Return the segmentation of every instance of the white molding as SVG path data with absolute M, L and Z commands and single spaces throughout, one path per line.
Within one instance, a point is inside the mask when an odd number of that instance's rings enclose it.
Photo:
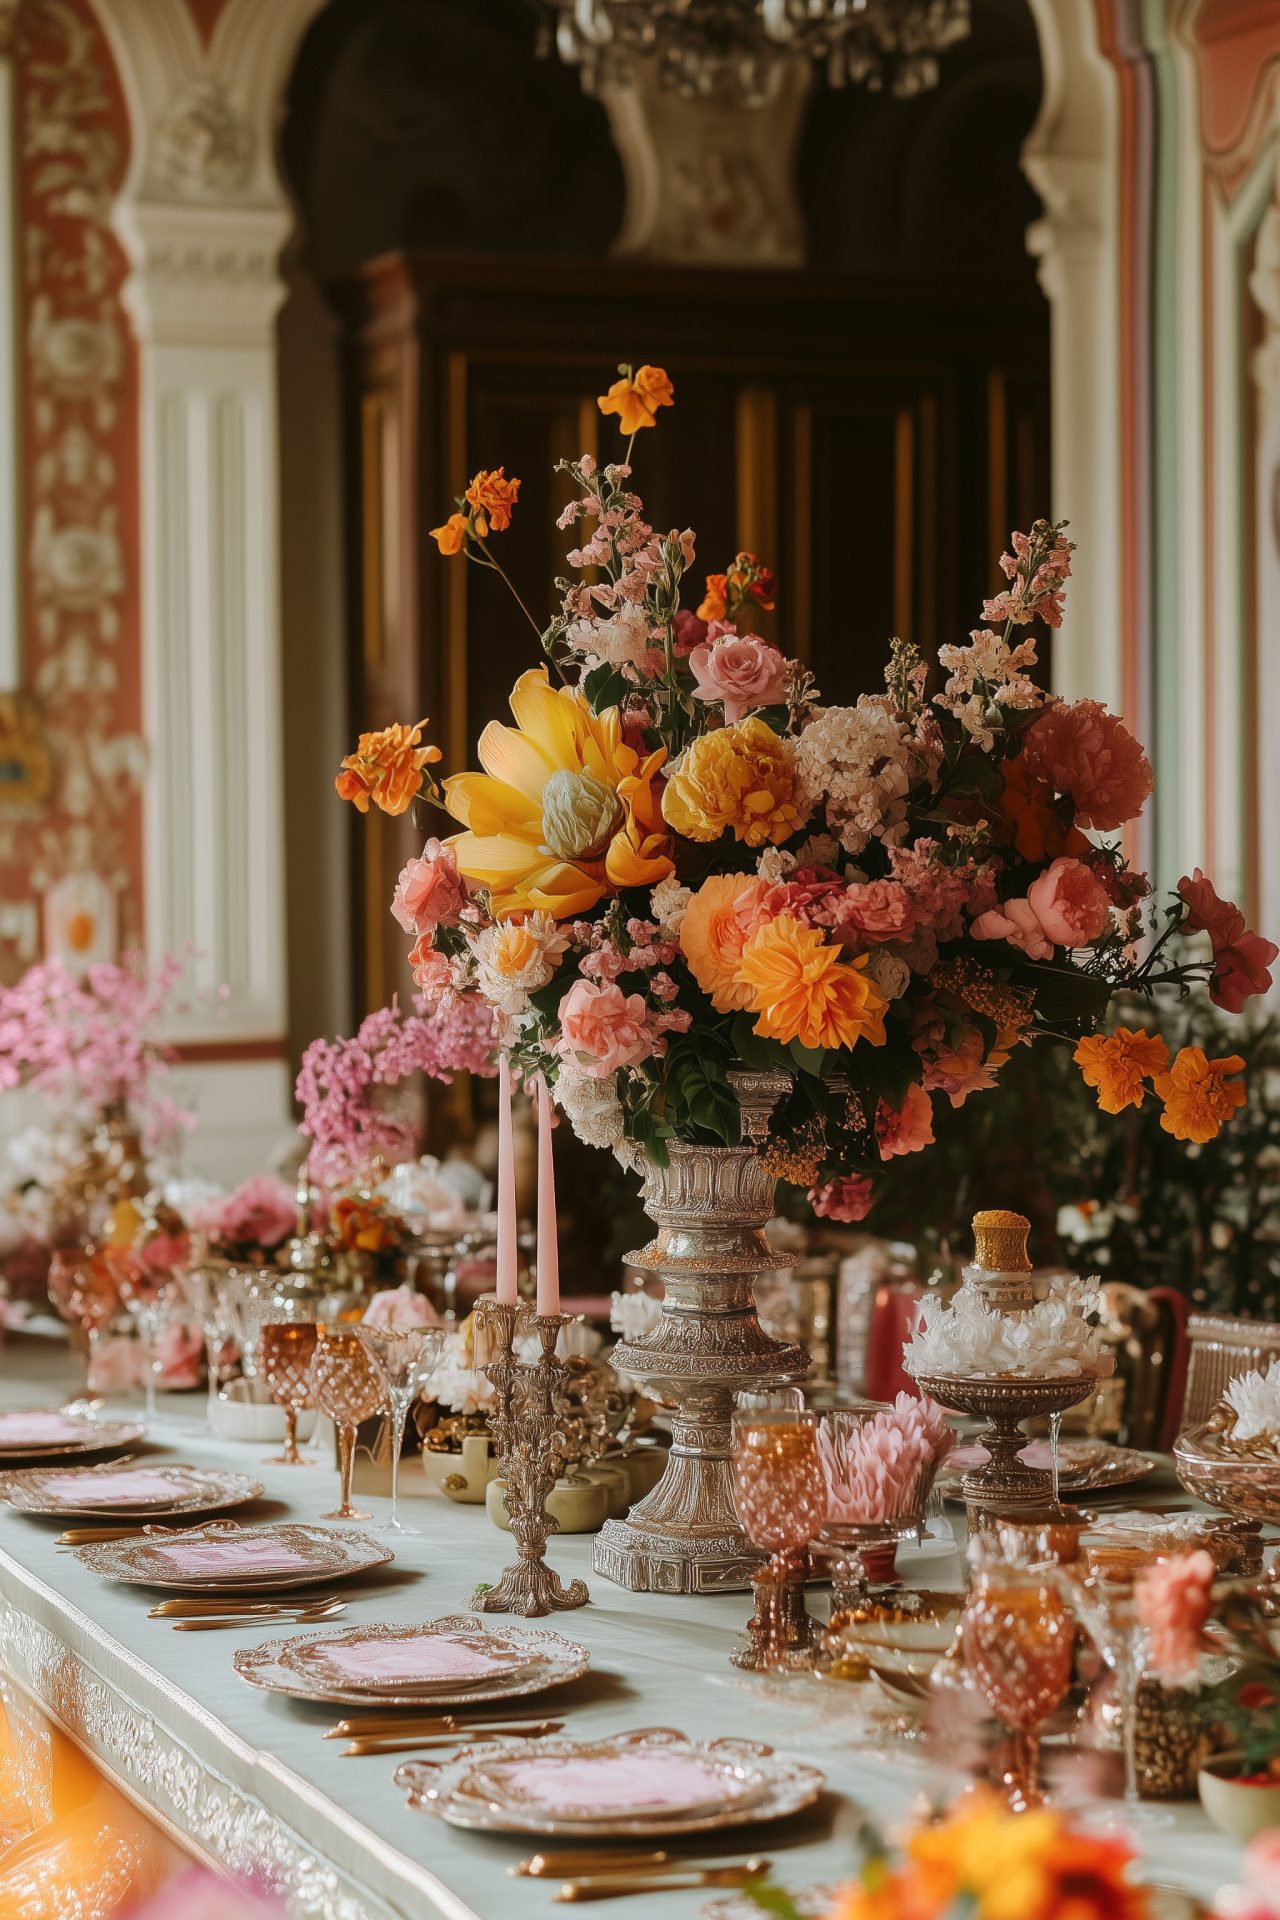
M 1022 165 L 1045 210 L 1026 237 L 1051 307 L 1052 511 L 1069 520 L 1078 547 L 1064 625 L 1054 642 L 1055 688 L 1071 699 L 1088 693 L 1121 712 L 1123 683 L 1116 602 L 1120 565 L 1120 456 L 1118 406 L 1118 287 L 1117 256 L 1118 101 L 1115 76 L 1098 47 L 1091 0 L 1028 0 L 1040 40 L 1044 90 L 1041 111 L 1023 146 Z
M 0 276 L 4 282 L 0 292 L 0 695 L 23 686 L 23 655 L 21 621 L 21 440 L 17 387 L 19 359 L 18 323 L 21 295 L 15 221 L 17 186 L 14 161 L 16 150 L 14 62 L 10 51 L 0 47 Z

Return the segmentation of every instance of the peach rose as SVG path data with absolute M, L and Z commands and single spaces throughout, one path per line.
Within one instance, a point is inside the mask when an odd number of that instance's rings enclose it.
M 467 896 L 466 885 L 458 869 L 453 849 L 435 837 L 427 841 L 420 857 L 410 859 L 400 872 L 393 897 L 392 914 L 407 934 L 420 937 L 437 925 L 456 925 Z
M 786 699 L 787 661 L 780 651 L 753 634 L 728 633 L 695 647 L 688 658 L 695 680 L 694 694 L 703 701 L 723 701 L 726 724 L 731 725 L 756 708 L 781 705 Z
M 1023 951 L 1031 959 L 1052 959 L 1053 946 L 1028 898 L 1011 899 L 978 916 L 970 928 L 971 936 L 977 940 L 1004 940 Z
M 872 882 L 851 884 L 846 891 L 837 922 L 841 936 L 857 945 L 873 945 L 896 940 L 909 940 L 916 930 L 916 915 L 911 896 L 901 883 L 893 880 L 876 880 Z
M 1087 946 L 1100 937 L 1110 921 L 1110 904 L 1107 894 L 1092 871 L 1079 860 L 1064 855 L 1058 859 L 1029 887 L 1027 898 L 1047 938 L 1056 946 L 1067 948 Z
M 913 1082 L 908 1088 L 900 1111 L 895 1111 L 882 1100 L 878 1103 L 874 1127 L 880 1154 L 883 1160 L 918 1151 L 933 1143 L 932 1104 L 929 1095 L 921 1084 Z
M 408 957 L 415 985 L 428 1007 L 439 1007 L 453 988 L 453 976 L 448 956 L 435 949 L 429 933 L 420 936 Z
M 653 1056 L 657 1042 L 648 1021 L 648 1010 L 642 994 L 626 995 L 616 984 L 600 985 L 580 978 L 563 998 L 559 1008 L 560 1037 L 556 1048 L 564 1059 L 573 1060 L 587 1077 L 600 1079 Z
M 693 897 L 680 925 L 679 942 L 692 974 L 719 1013 L 749 1008 L 754 990 L 738 978 L 744 945 L 755 929 L 767 889 L 764 882 L 747 874 L 711 875 Z

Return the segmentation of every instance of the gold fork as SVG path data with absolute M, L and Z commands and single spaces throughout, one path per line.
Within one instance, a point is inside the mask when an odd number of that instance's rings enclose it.
M 206 1615 L 224 1615 L 307 1611 L 342 1601 L 342 1596 L 334 1593 L 324 1593 L 288 1601 L 258 1601 L 245 1596 L 171 1598 L 154 1606 L 147 1613 L 150 1618 L 191 1618 Z
M 524 1723 L 514 1726 L 499 1725 L 469 1728 L 459 1731 L 403 1737 L 383 1736 L 355 1739 L 340 1751 L 340 1757 L 366 1757 L 429 1750 L 507 1738 L 513 1735 L 532 1738 L 539 1738 L 561 1731 L 565 1723 L 561 1721 L 548 1721 L 539 1723 Z

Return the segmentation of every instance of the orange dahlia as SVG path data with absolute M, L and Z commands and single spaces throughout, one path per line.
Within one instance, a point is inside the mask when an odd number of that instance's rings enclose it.
M 423 768 L 442 759 L 440 748 L 420 745 L 422 733 L 428 723 L 425 718 L 412 727 L 398 723 L 378 731 L 360 734 L 356 753 L 346 756 L 334 784 L 341 798 L 352 801 L 360 812 L 367 813 L 371 799 L 381 810 L 392 816 L 404 814 L 423 786 Z
M 1237 1055 L 1210 1060 L 1201 1047 L 1184 1047 L 1177 1055 L 1170 1070 L 1155 1081 L 1156 1091 L 1165 1103 L 1160 1126 L 1176 1139 L 1204 1143 L 1214 1139 L 1234 1112 L 1246 1102 L 1246 1090 L 1242 1082 L 1229 1078 L 1244 1071 L 1245 1060 Z
M 1144 1100 L 1147 1079 L 1153 1080 L 1167 1071 L 1169 1063 L 1168 1047 L 1162 1038 L 1142 1031 L 1118 1028 L 1111 1036 L 1091 1035 L 1080 1041 L 1072 1055 L 1086 1083 L 1097 1091 L 1100 1110 L 1116 1115 L 1129 1106 L 1140 1107 Z
M 755 989 L 739 975 L 743 949 L 754 928 L 750 906 L 766 892 L 764 883 L 751 874 L 711 875 L 692 898 L 680 926 L 679 943 L 694 978 L 720 1013 L 749 1008 Z
M 863 1038 L 876 1047 L 885 1043 L 884 1016 L 887 1004 L 866 972 L 867 955 L 844 961 L 839 947 L 827 945 L 819 931 L 784 913 L 758 927 L 744 948 L 739 971 L 741 980 L 753 990 L 749 1008 L 757 1014 L 756 1032 L 785 1044 L 797 1038 L 806 1047 L 851 1047 Z

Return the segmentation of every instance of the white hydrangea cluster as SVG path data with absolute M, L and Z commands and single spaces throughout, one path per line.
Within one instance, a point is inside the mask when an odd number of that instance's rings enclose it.
M 1280 1451 L 1280 1361 L 1272 1363 L 1265 1371 L 1252 1370 L 1230 1382 L 1224 1392 L 1224 1409 L 1230 1422 L 1227 1432 L 1232 1445 L 1237 1448 L 1269 1453 Z
M 917 757 L 894 717 L 877 703 L 827 708 L 806 726 L 797 743 L 795 753 L 796 800 L 802 817 L 813 817 L 823 808 L 827 823 L 847 852 L 857 855 L 874 836 L 895 845 L 905 829 L 908 793 L 920 773 Z
M 662 1302 L 643 1292 L 615 1292 L 611 1295 L 610 1326 L 624 1341 L 633 1342 L 642 1340 L 655 1330 L 662 1318 Z
M 1089 1321 L 1101 1304 L 1095 1280 L 1066 1275 L 1054 1281 L 1050 1295 L 1027 1311 L 1003 1313 L 991 1310 L 977 1289 L 962 1286 L 950 1304 L 931 1309 L 904 1349 L 904 1365 L 911 1376 L 1059 1378 L 1090 1374 L 1100 1378 L 1113 1370 L 1114 1362 L 1104 1343 L 1100 1326 Z
M 615 1076 L 593 1077 L 575 1071 L 567 1060 L 562 1066 L 554 1087 L 554 1098 L 568 1119 L 576 1135 L 587 1145 L 612 1151 L 622 1142 L 625 1129 L 625 1116 L 617 1095 Z

